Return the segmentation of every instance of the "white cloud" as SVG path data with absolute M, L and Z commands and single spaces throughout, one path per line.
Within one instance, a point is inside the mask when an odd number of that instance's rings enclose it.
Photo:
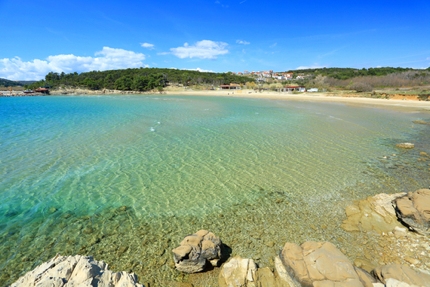
M 171 53 L 177 57 L 182 59 L 187 58 L 213 59 L 217 59 L 217 56 L 226 54 L 229 52 L 226 48 L 229 44 L 222 42 L 216 42 L 209 40 L 202 40 L 190 46 L 188 43 L 185 43 L 183 47 L 173 48 L 170 49 Z
M 186 70 L 194 71 L 205 72 L 215 72 L 211 70 L 207 70 L 199 68 L 194 68 L 196 69 L 183 69 Z
M 243 40 L 237 40 L 236 42 L 237 44 L 248 45 L 251 43 Z
M 154 44 L 146 43 L 141 43 L 142 48 L 143 47 L 151 50 L 154 49 Z
M 295 69 L 297 70 L 312 69 L 324 68 L 326 66 L 322 66 L 315 64 L 316 65 L 306 66 L 300 66 Z
M 144 54 L 117 48 L 103 47 L 103 49 L 95 53 L 95 57 L 88 56 L 84 57 L 71 54 L 63 54 L 46 57 L 46 60 L 35 59 L 31 61 L 23 61 L 18 57 L 0 59 L 0 77 L 12 80 L 38 80 L 43 78 L 48 72 L 63 72 L 67 73 L 74 72 L 83 72 L 97 70 L 104 70 L 130 68 L 135 68 L 144 66 L 142 61 L 146 59 Z

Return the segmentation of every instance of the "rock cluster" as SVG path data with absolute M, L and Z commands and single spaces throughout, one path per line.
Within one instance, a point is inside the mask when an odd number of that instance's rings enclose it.
M 413 230 L 421 234 L 426 235 L 430 234 L 430 189 L 421 189 L 414 192 L 404 193 L 398 193 L 390 195 L 386 194 L 379 194 L 356 203 L 346 208 L 347 219 L 343 223 L 341 227 L 347 231 L 375 231 L 379 233 L 392 231 L 397 228 L 402 227 L 401 223 Z
M 414 270 L 408 266 L 397 264 L 392 264 L 376 268 L 370 273 L 354 266 L 344 254 L 332 244 L 328 242 L 306 242 L 299 246 L 293 243 L 286 243 L 279 256 L 275 258 L 275 270 L 274 274 L 268 267 L 259 269 L 252 259 L 246 259 L 236 256 L 223 265 L 219 277 L 219 287 L 225 287 L 309 287 L 400 287 L 430 287 L 430 274 Z
M 185 237 L 180 244 L 180 246 L 172 250 L 176 269 L 182 272 L 189 273 L 194 273 L 204 271 L 208 264 L 210 264 L 215 267 L 218 266 L 219 261 L 222 257 L 221 251 L 222 243 L 220 239 L 211 232 L 205 230 L 201 230 L 193 234 Z
M 11 287 L 26 287 L 30 286 L 47 287 L 58 287 L 87 286 L 110 287 L 144 287 L 137 282 L 137 278 L 133 273 L 129 274 L 126 272 L 113 272 L 108 269 L 108 265 L 102 261 L 95 261 L 91 256 L 83 256 L 77 255 L 68 257 L 57 255 L 49 261 L 40 265 L 17 280 Z
M 294 243 L 286 243 L 274 261 L 274 271 L 267 267 L 259 269 L 254 260 L 237 256 L 222 265 L 218 280 L 220 287 L 327 287 L 430 287 L 430 274 L 401 264 L 391 264 L 367 269 L 370 273 L 352 264 L 348 258 L 335 246 L 329 242 L 306 242 L 299 246 Z M 399 240 L 407 237 L 406 233 L 415 234 L 402 227 L 399 221 L 418 233 L 417 236 L 425 237 L 430 234 L 430 189 L 422 189 L 414 192 L 389 195 L 381 194 L 360 201 L 346 209 L 347 218 L 341 226 L 347 231 L 376 231 L 383 235 L 387 232 L 392 234 Z M 95 261 L 92 257 L 74 256 L 64 257 L 59 255 L 29 272 L 14 283 L 11 287 L 32 286 L 70 287 L 75 286 L 144 287 L 136 281 L 136 275 L 123 272 L 112 272 L 104 262 Z M 177 248 L 172 250 L 175 266 L 178 271 L 189 273 L 201 272 L 211 266 L 216 268 L 225 257 L 221 240 L 211 232 L 203 229 L 194 234 L 186 236 Z M 404 258 L 414 268 L 421 261 L 409 256 Z M 425 250 L 430 251 L 430 246 Z
M 430 234 L 430 189 L 421 189 L 414 192 L 410 192 L 406 195 L 398 198 L 394 200 L 396 213 L 399 220 L 403 223 L 408 227 L 421 234 L 426 235 Z

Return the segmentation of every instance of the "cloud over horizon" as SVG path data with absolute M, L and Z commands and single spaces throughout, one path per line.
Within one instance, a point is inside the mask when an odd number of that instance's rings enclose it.
M 237 44 L 248 45 L 250 44 L 250 42 L 242 40 L 236 40 L 236 42 Z
M 50 72 L 66 73 L 75 72 L 85 72 L 97 70 L 105 70 L 131 68 L 136 68 L 144 66 L 145 55 L 144 54 L 117 48 L 112 48 L 104 46 L 102 50 L 95 53 L 95 57 L 87 56 L 84 57 L 71 54 L 64 54 L 49 56 L 44 60 L 39 59 L 35 59 L 31 61 L 24 61 L 19 57 L 0 59 L 0 77 L 12 80 L 38 80 L 43 79 L 46 74 Z
M 150 43 L 148 43 L 144 42 L 146 43 L 141 43 L 141 46 L 150 50 L 153 50 L 155 45 Z
M 182 59 L 187 58 L 212 59 L 216 59 L 217 56 L 227 54 L 229 51 L 225 48 L 227 48 L 228 44 L 224 42 L 217 42 L 209 40 L 204 40 L 196 42 L 194 45 L 190 45 L 187 43 L 185 43 L 184 46 L 170 49 L 171 53 L 177 57 Z

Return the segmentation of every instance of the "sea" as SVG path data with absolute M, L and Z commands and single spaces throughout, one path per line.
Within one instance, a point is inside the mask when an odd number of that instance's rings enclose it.
M 273 266 L 273 259 L 287 242 L 302 243 L 308 240 L 333 242 L 353 260 L 362 254 L 360 235 L 345 232 L 339 227 L 345 218 L 345 207 L 360 199 L 379 193 L 407 192 L 430 187 L 430 147 L 430 124 L 430 112 L 422 110 L 405 110 L 372 106 L 357 106 L 339 103 L 215 97 L 151 95 L 127 95 L 11 97 L 0 98 L 0 286 L 11 284 L 28 271 L 56 255 L 87 255 L 106 262 L 111 270 L 135 272 L 141 283 L 159 287 L 169 281 L 192 282 L 198 280 L 207 286 L 216 286 L 216 270 L 206 275 L 187 275 L 174 270 L 172 251 L 184 237 L 201 229 L 209 230 L 219 236 L 228 255 L 254 259 L 259 266 Z M 415 149 L 398 149 L 396 143 L 413 142 Z

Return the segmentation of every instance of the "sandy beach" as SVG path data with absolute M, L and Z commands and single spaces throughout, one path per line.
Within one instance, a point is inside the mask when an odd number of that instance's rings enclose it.
M 205 96 L 224 96 L 228 97 L 251 98 L 268 99 L 279 100 L 298 101 L 321 102 L 335 102 L 356 105 L 376 106 L 385 107 L 430 111 L 430 101 L 422 101 L 406 99 L 379 99 L 356 96 L 338 94 L 340 95 L 334 95 L 327 93 L 302 93 L 298 94 L 273 92 L 263 91 L 265 92 L 256 92 L 252 90 L 216 90 L 212 91 L 208 90 L 204 91 L 198 90 L 171 90 L 167 89 L 164 94 L 171 95 Z

